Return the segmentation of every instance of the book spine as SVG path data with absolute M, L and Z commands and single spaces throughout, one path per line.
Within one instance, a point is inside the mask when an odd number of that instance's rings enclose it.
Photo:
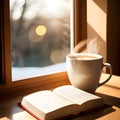
M 38 120 L 43 120 L 40 118 L 36 115 L 30 110 L 26 107 L 24 105 L 20 104 L 21 107 L 31 115 L 37 119 Z

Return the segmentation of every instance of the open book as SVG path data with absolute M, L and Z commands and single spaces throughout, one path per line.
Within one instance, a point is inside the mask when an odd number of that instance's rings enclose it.
M 99 97 L 90 93 L 83 91 L 71 85 L 66 85 L 55 88 L 53 91 L 47 90 L 45 90 L 33 93 L 24 97 L 23 98 L 21 104 L 24 109 L 30 113 L 35 117 L 38 119 L 43 120 L 52 120 L 60 118 L 71 115 L 76 115 L 80 113 L 81 112 L 87 111 L 92 109 L 95 108 L 102 106 L 104 104 L 101 98 L 102 97 Z

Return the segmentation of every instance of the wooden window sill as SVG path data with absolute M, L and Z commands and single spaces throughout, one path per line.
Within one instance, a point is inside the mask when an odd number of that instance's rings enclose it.
M 70 83 L 68 79 L 67 72 L 61 72 L 59 73 L 54 74 L 38 77 L 37 77 L 32 80 L 27 79 L 25 80 L 17 81 L 10 84 L 6 84 L 0 85 L 0 100 L 3 100 L 16 97 L 19 96 L 28 94 L 32 92 L 34 92 L 40 90 L 48 89 L 52 89 L 59 86 L 67 84 L 71 84 Z

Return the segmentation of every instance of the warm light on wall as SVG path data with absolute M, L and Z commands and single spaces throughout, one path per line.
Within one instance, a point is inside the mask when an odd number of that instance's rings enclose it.
M 100 0 L 87 0 L 87 31 L 88 29 L 87 33 L 88 41 L 87 47 L 87 51 L 90 52 L 100 54 L 103 56 L 104 56 L 104 62 L 106 62 L 106 41 L 107 37 L 106 39 L 107 32 L 106 27 L 107 29 L 107 0 L 102 1 Z
M 105 42 L 106 40 L 106 16 L 107 16 L 105 12 L 96 4 L 95 3 L 94 1 L 90 0 L 88 0 L 87 3 L 87 13 L 88 17 L 87 15 L 87 21 L 90 26 L 92 26 L 92 27 Z M 103 2 L 106 3 L 106 0 Z

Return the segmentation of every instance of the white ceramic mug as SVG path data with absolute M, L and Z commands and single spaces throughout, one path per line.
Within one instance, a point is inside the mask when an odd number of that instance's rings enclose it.
M 72 85 L 88 92 L 93 92 L 91 93 L 95 92 L 96 89 L 100 86 L 104 84 L 111 78 L 112 74 L 112 66 L 108 63 L 103 63 L 103 57 L 101 55 L 88 53 L 74 53 L 66 56 L 67 71 L 69 79 Z M 104 67 L 110 68 L 109 69 L 110 71 L 109 76 L 104 82 L 100 83 L 100 80 L 101 72 L 103 68 Z

